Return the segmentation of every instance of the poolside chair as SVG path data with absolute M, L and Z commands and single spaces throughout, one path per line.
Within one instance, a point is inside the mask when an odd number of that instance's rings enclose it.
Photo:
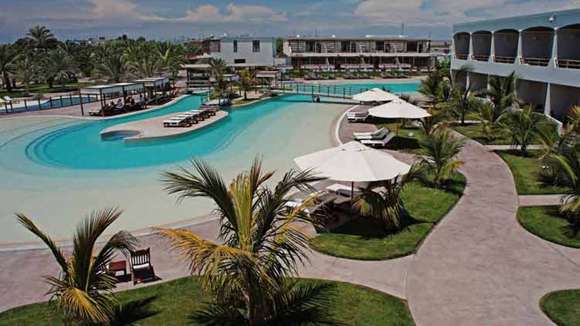
M 13 99 L 9 96 L 4 96 L 3 98 L 5 102 L 13 102 Z
M 362 122 L 366 121 L 369 116 L 368 112 L 347 112 L 347 118 L 349 122 Z
M 150 247 L 146 249 L 138 250 L 130 252 L 131 258 L 131 271 L 134 284 L 150 281 L 156 280 L 157 278 L 154 271 L 154 267 L 151 263 Z
M 395 137 L 395 133 L 388 133 L 387 136 L 382 139 L 375 139 L 361 140 L 360 142 L 365 145 L 372 147 L 377 147 L 382 148 L 386 147 L 390 140 Z
M 371 132 L 354 132 L 352 137 L 356 140 L 379 140 L 384 138 L 390 133 L 389 129 L 383 127 L 375 131 Z

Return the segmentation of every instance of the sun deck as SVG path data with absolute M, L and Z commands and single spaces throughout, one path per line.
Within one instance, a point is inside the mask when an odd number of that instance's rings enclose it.
M 191 127 L 164 127 L 163 121 L 177 114 L 174 113 L 158 117 L 121 124 L 104 129 L 100 134 L 103 139 L 111 137 L 124 137 L 124 142 L 135 142 L 159 139 L 165 138 L 182 136 L 203 128 L 215 123 L 227 117 L 229 113 L 221 110 L 216 112 L 216 115 L 192 125 Z

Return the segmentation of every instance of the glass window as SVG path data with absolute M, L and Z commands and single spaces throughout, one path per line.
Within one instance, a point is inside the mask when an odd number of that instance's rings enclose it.
M 233 40 L 233 52 L 236 53 L 238 52 L 238 44 L 237 40 Z
M 246 59 L 234 59 L 234 63 L 237 64 L 242 64 L 246 63 Z
M 253 52 L 260 52 L 260 41 L 258 40 L 253 40 L 252 42 Z

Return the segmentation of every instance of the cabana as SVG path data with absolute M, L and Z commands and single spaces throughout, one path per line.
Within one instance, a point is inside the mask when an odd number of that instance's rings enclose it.
M 144 94 L 145 88 L 143 83 L 114 83 L 116 84 L 99 85 L 82 88 L 80 90 L 80 97 L 87 96 L 96 96 L 100 104 L 100 111 L 103 116 L 106 114 L 103 108 L 105 108 L 108 100 L 123 99 L 127 97 L 127 96 L 140 95 Z M 82 115 L 84 115 L 84 110 L 82 100 L 81 102 L 81 107 Z
M 152 77 L 140 79 L 133 82 L 138 83 L 143 83 L 147 97 L 150 99 L 154 97 L 156 92 L 162 92 L 164 95 L 170 88 L 170 81 L 168 77 L 163 77 Z

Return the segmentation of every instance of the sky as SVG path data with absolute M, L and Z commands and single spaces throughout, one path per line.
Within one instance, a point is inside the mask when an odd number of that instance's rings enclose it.
M 452 24 L 477 20 L 576 8 L 580 8 L 580 0 L 270 0 L 106 0 L 0 0 L 0 42 L 11 42 L 23 36 L 29 28 L 35 25 L 46 25 L 60 39 L 83 39 L 91 37 L 116 37 L 123 34 L 133 37 L 143 36 L 147 38 L 174 40 L 214 35 L 219 36 L 226 34 L 232 36 L 248 35 L 262 36 L 317 35 L 357 36 L 370 35 L 400 35 L 404 28 L 404 35 L 437 39 L 450 39 Z

